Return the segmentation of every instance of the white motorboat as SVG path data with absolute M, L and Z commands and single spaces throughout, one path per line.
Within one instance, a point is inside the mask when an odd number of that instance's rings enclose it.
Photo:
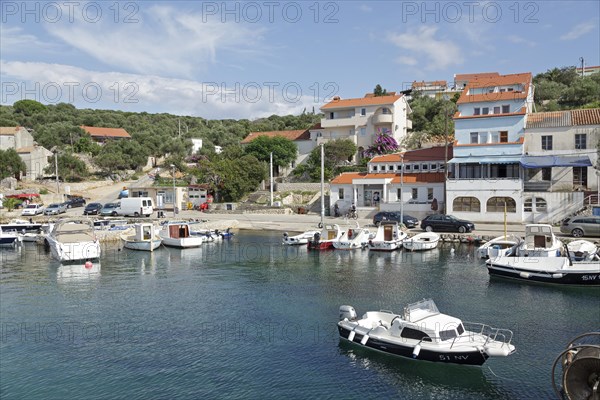
M 358 227 L 358 222 L 355 228 L 350 228 L 342 232 L 342 234 L 339 239 L 333 242 L 333 247 L 338 250 L 350 250 L 366 248 L 370 239 L 371 232 L 367 229 Z
M 520 243 L 523 240 L 514 235 L 506 235 L 497 237 L 485 243 L 478 248 L 476 253 L 478 258 L 486 259 L 501 256 L 505 256 L 513 254 Z
M 335 224 L 333 225 L 325 225 L 321 231 L 314 234 L 313 238 L 308 242 L 308 249 L 317 250 L 326 250 L 333 249 L 334 242 L 338 241 L 344 232 L 340 229 L 339 225 Z
M 560 256 L 556 257 L 541 256 L 517 257 L 500 256 L 486 261 L 489 274 L 504 277 L 536 282 L 575 285 L 589 285 L 596 286 L 600 285 L 600 261 L 574 261 L 567 257 Z
M 431 232 L 423 232 L 406 239 L 403 242 L 403 246 L 406 250 L 415 251 L 419 251 L 428 250 L 436 248 L 440 239 L 439 233 Z
M 575 261 L 599 261 L 598 248 L 595 243 L 585 240 L 575 240 L 567 244 L 568 253 L 570 258 Z
M 123 232 L 120 236 L 121 239 L 125 248 L 143 251 L 152 251 L 158 248 L 162 242 L 162 238 L 157 234 L 155 225 L 148 223 L 137 223 L 131 228 Z
M 309 230 L 294 236 L 290 236 L 287 232 L 284 232 L 283 237 L 282 244 L 287 245 L 306 245 L 309 241 L 313 239 L 316 233 L 317 234 L 321 232 L 318 230 Z
M 46 241 L 50 249 L 53 258 L 62 262 L 75 262 L 85 260 L 96 260 L 100 258 L 101 252 L 101 247 L 95 232 L 93 222 L 88 219 L 63 219 L 55 223 L 51 231 L 46 237 Z
M 516 249 L 515 255 L 519 257 L 552 257 L 561 256 L 563 247 L 563 243 L 559 240 L 555 236 L 551 225 L 543 224 L 528 224 L 525 228 L 525 238 Z
M 165 224 L 159 234 L 162 239 L 162 242 L 165 246 L 182 248 L 200 247 L 204 241 L 204 236 L 199 236 L 191 235 L 190 231 L 190 227 L 188 223 L 176 222 L 178 223 L 173 223 Z
M 340 307 L 340 320 L 337 325 L 340 337 L 358 345 L 391 354 L 426 361 L 472 365 L 481 365 L 491 356 L 507 356 L 515 352 L 515 347 L 511 343 L 513 334 L 510 330 L 494 328 L 484 324 L 463 322 L 459 319 L 439 312 L 433 300 L 426 299 L 406 306 L 401 316 L 390 311 L 372 311 L 365 313 L 359 320 L 353 307 L 346 305 Z
M 400 229 L 398 222 L 394 221 L 382 221 L 379 226 L 377 231 L 374 237 L 368 241 L 369 250 L 380 251 L 393 251 L 402 248 L 402 242 L 408 238 L 408 234 Z
M 20 243 L 21 241 L 21 236 L 15 231 L 4 231 L 0 226 L 0 247 L 14 247 Z

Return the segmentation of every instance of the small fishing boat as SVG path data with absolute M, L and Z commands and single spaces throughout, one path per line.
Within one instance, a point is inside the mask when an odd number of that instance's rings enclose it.
M 200 247 L 204 241 L 204 236 L 195 236 L 190 234 L 190 225 L 186 223 L 177 222 L 173 223 L 165 224 L 159 234 L 162 239 L 162 242 L 165 246 L 182 248 Z
M 350 250 L 366 248 L 370 239 L 371 232 L 367 229 L 359 227 L 358 222 L 355 228 L 350 228 L 342 232 L 342 234 L 339 239 L 333 242 L 333 247 L 338 250 Z
M 162 242 L 162 238 L 157 234 L 155 225 L 148 223 L 140 223 L 133 225 L 135 226 L 121 233 L 120 237 L 125 248 L 133 250 L 148 251 L 152 251 L 158 248 Z
M 511 330 L 494 328 L 484 324 L 463 322 L 458 318 L 440 313 L 432 298 L 423 300 L 406 306 L 402 315 L 383 310 L 366 312 L 359 320 L 353 306 L 344 305 L 339 308 L 340 319 L 337 324 L 339 334 L 342 339 L 363 347 L 374 349 L 390 354 L 404 357 L 435 362 L 471 365 L 481 365 L 490 357 L 502 357 L 515 353 L 515 347 L 511 343 L 513 334 Z
M 297 235 L 291 236 L 286 232 L 283 233 L 283 237 L 282 244 L 287 245 L 306 245 L 309 241 L 313 239 L 316 233 L 317 234 L 321 232 L 318 230 L 311 230 L 303 232 Z
M 317 250 L 329 250 L 334 248 L 333 243 L 339 240 L 343 233 L 338 224 L 333 225 L 325 225 L 321 231 L 314 234 L 313 238 L 308 242 L 308 249 Z
M 38 223 L 34 223 L 23 219 L 13 219 L 9 221 L 9 223 L 0 225 L 0 229 L 5 232 L 9 232 L 14 231 L 21 233 L 32 232 L 36 232 L 40 229 L 42 224 Z
M 551 225 L 543 224 L 528 224 L 525 228 L 525 238 L 516 249 L 515 255 L 519 257 L 557 257 L 562 255 L 563 243 L 559 240 L 555 236 Z
M 513 254 L 516 250 L 517 246 L 519 246 L 522 240 L 514 235 L 510 235 L 504 236 L 504 235 L 495 238 L 482 245 L 477 249 L 476 253 L 478 258 L 486 259 L 501 256 L 505 256 Z
M 63 219 L 55 223 L 51 231 L 46 237 L 46 241 L 50 249 L 53 258 L 62 262 L 76 262 L 84 260 L 98 260 L 101 254 L 101 248 L 100 243 L 96 235 L 92 221 L 88 219 Z
M 374 237 L 368 241 L 369 250 L 380 251 L 393 251 L 402 248 L 403 241 L 407 239 L 408 236 L 406 232 L 402 231 L 399 226 L 398 222 L 394 221 L 382 221 L 379 226 L 377 231 Z
M 436 248 L 440 239 L 439 233 L 431 232 L 423 232 L 406 239 L 403 242 L 403 246 L 406 250 L 415 251 L 419 251 L 428 250 Z
M 532 282 L 551 283 L 573 285 L 583 285 L 600 286 L 600 261 L 574 261 L 567 257 L 562 256 L 556 257 L 538 257 L 532 256 L 528 257 L 500 256 L 486 261 L 486 266 L 490 275 L 498 276 L 523 280 Z
M 0 226 L 0 247 L 14 247 L 19 244 L 21 240 L 21 236 L 15 231 L 4 231 Z
M 574 261 L 599 261 L 600 259 L 598 255 L 598 247 L 592 242 L 585 240 L 575 240 L 567 244 L 568 253 L 570 258 Z

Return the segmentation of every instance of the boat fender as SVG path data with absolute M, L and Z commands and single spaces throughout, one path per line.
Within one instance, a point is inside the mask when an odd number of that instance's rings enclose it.
M 530 276 L 530 274 L 525 272 L 521 272 L 519 275 L 520 277 L 525 278 L 529 278 Z
M 352 237 L 352 231 L 353 230 L 349 229 L 347 235 L 350 240 Z
M 348 337 L 348 340 L 352 342 L 353 341 L 355 336 L 355 332 L 353 328 L 352 332 L 351 330 Z
M 414 348 L 412 353 L 412 357 L 415 358 L 417 358 L 419 354 L 421 349 L 421 345 L 419 344 L 417 344 Z
M 367 345 L 366 344 L 369 339 L 369 335 L 367 334 L 365 334 L 361 340 L 361 344 L 363 345 Z
M 552 274 L 552 278 L 559 279 L 563 277 L 564 275 L 561 273 L 554 273 L 556 274 Z
M 288 233 L 286 232 L 284 232 L 283 235 L 284 238 L 287 238 L 288 237 Z

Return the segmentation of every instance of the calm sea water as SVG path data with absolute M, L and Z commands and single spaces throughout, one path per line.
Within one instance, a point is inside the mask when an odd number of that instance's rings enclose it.
M 310 398 L 511 399 L 552 397 L 550 370 L 555 358 L 571 338 L 600 327 L 600 291 L 596 288 L 564 288 L 490 279 L 482 262 L 473 258 L 474 248 L 456 245 L 453 253 L 449 245 L 426 253 L 315 252 L 281 246 L 279 233 L 243 232 L 231 240 L 186 250 L 162 248 L 152 254 L 118 249 L 118 245 L 105 246 L 102 260 L 91 269 L 60 265 L 35 246 L 0 250 L 0 398 L 5 399 L 125 398 L 130 399 L 174 398 Z M 360 315 L 367 310 L 390 309 L 399 312 L 405 304 L 432 296 L 441 311 L 468 320 L 514 330 L 517 354 L 490 360 L 482 367 L 447 366 L 392 357 L 339 342 L 336 327 L 339 304 L 352 304 Z

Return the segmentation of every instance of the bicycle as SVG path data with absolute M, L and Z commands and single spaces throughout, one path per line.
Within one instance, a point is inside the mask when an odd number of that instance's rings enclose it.
M 358 214 L 356 210 L 350 210 L 345 214 L 345 218 L 348 219 L 354 219 L 354 220 L 358 219 Z

